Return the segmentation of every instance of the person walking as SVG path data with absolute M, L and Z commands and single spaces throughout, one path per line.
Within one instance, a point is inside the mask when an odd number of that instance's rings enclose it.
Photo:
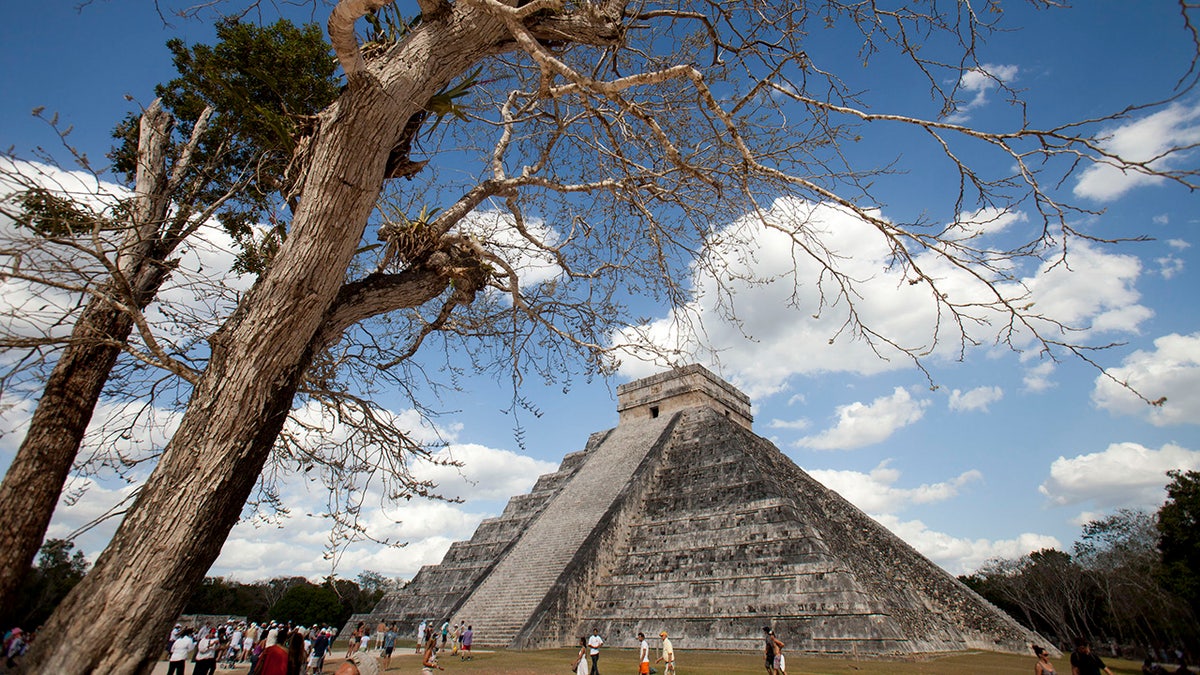
M 592 634 L 587 640 L 587 644 L 589 648 L 589 655 L 591 662 L 591 667 L 590 671 L 591 675 L 600 675 L 598 664 L 600 656 L 600 649 L 604 644 L 604 640 L 600 637 L 598 628 L 594 628 Z
M 471 651 L 473 640 L 473 629 L 471 625 L 468 625 L 462 636 L 462 648 L 460 651 L 460 660 L 474 660 Z
M 1108 668 L 1100 658 L 1092 652 L 1090 643 L 1085 638 L 1079 637 L 1074 640 L 1075 648 L 1070 658 L 1072 675 L 1099 675 L 1103 672 L 1107 675 L 1113 675 L 1112 671 Z
M 676 673 L 675 666 L 675 658 L 672 644 L 668 636 L 668 634 L 665 630 L 660 632 L 661 644 L 661 656 L 657 659 L 655 663 L 664 662 L 664 675 L 673 675 Z
M 217 637 L 216 629 L 209 629 L 208 634 L 203 636 L 198 643 L 193 675 L 212 675 L 216 670 L 220 642 Z
M 388 669 L 394 648 L 397 635 L 394 624 L 387 628 L 382 637 L 383 661 L 384 670 Z
M 637 635 L 639 642 L 639 675 L 649 675 L 650 671 L 649 646 L 643 633 L 639 632 Z
M 170 645 L 168 668 L 167 675 L 174 675 L 176 672 L 179 675 L 184 675 L 185 671 L 185 665 L 190 654 L 196 643 L 191 636 L 192 632 L 192 628 L 184 628 Z
M 581 636 L 579 639 L 579 651 L 576 660 L 573 665 L 575 675 L 589 675 L 589 671 L 587 653 L 587 639 Z
M 767 675 L 777 675 L 775 664 L 775 656 L 777 651 L 783 647 L 783 643 L 777 638 L 769 626 L 763 626 L 764 640 L 764 645 L 765 667 Z

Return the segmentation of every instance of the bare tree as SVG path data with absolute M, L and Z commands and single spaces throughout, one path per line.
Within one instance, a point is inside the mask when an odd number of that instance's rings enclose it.
M 73 640 L 37 643 L 29 663 L 43 672 L 146 672 L 162 634 L 216 556 L 269 456 L 310 370 L 335 365 L 343 335 L 376 316 L 406 317 L 384 366 L 405 363 L 430 337 L 481 342 L 480 359 L 520 372 L 579 357 L 593 370 L 608 368 L 606 334 L 628 319 L 620 299 L 631 290 L 648 291 L 680 306 L 688 299 L 678 273 L 714 242 L 711 223 L 747 214 L 790 236 L 795 254 L 823 265 L 822 288 L 853 308 L 856 285 L 808 222 L 774 219 L 763 204 L 782 195 L 837 204 L 873 226 L 913 285 L 924 287 L 966 345 L 978 340 L 979 326 L 1004 316 L 1003 332 L 1032 334 L 1044 349 L 1086 356 L 1085 347 L 1064 338 L 1063 326 L 1006 288 L 1014 259 L 1061 255 L 1078 234 L 1052 187 L 1080 166 L 1100 163 L 1193 185 L 1193 172 L 1119 157 L 1093 136 L 1101 120 L 992 133 L 947 121 L 874 113 L 805 47 L 809 28 L 831 24 L 859 37 L 869 58 L 903 57 L 924 76 L 944 112 L 955 110 L 962 73 L 982 69 L 973 51 L 987 28 L 970 3 L 915 2 L 893 11 L 871 3 L 692 2 L 662 5 L 604 1 L 417 0 L 416 18 L 388 39 L 361 50 L 352 26 L 386 0 L 344 0 L 333 10 L 328 29 L 348 85 L 336 102 L 318 116 L 312 137 L 300 144 L 296 161 L 303 171 L 292 228 L 269 267 L 211 341 L 212 352 L 178 429 L 106 551 L 45 627 L 47 634 L 70 634 Z M 1044 218 L 1025 244 L 999 252 L 973 238 L 978 222 L 939 227 L 887 222 L 870 208 L 870 169 L 857 168 L 837 145 L 861 123 L 914 128 L 926 134 L 962 179 L 956 211 L 1032 203 Z M 364 253 L 364 233 L 389 179 L 417 174 L 426 165 L 410 157 L 428 139 L 420 131 L 437 115 L 469 118 L 475 139 L 491 135 L 481 172 L 452 199 L 381 227 L 384 246 Z M 987 298 L 964 301 L 946 293 L 918 259 L 929 252 L 991 290 Z M 996 151 L 1015 171 L 993 176 L 959 161 L 956 146 L 977 141 Z M 527 253 L 546 257 L 558 272 L 551 280 L 530 285 L 518 260 Z M 846 329 L 869 341 L 921 356 L 860 320 L 852 311 Z M 456 95 L 477 87 L 497 105 L 472 118 L 456 106 Z M 477 218 L 500 209 L 516 237 L 480 237 Z
M 12 331 L 0 340 L 7 349 L 35 352 L 34 359 L 19 359 L 3 380 L 11 383 L 22 368 L 46 358 L 45 350 L 57 350 L 23 441 L 0 486 L 0 532 L 7 544 L 0 553 L 0 605 L 11 605 L 12 594 L 41 543 L 98 401 L 122 352 L 143 364 L 157 367 L 189 384 L 198 380 L 198 372 L 175 345 L 165 344 L 144 312 L 179 264 L 175 257 L 182 245 L 218 218 L 233 232 L 264 210 L 268 200 L 263 193 L 284 180 L 292 124 L 271 107 L 302 113 L 304 97 L 317 98 L 319 107 L 332 96 L 331 69 L 305 50 L 324 47 L 317 33 L 306 35 L 283 22 L 261 31 L 226 22 L 217 31 L 244 53 L 274 62 L 289 56 L 317 63 L 288 72 L 301 97 L 274 82 L 260 83 L 271 71 L 256 64 L 260 77 L 214 84 L 226 93 L 212 97 L 213 77 L 204 67 L 229 77 L 220 55 L 194 58 L 180 43 L 173 43 L 182 77 L 159 90 L 169 105 L 158 99 L 139 115 L 118 126 L 118 134 L 128 137 L 113 153 L 116 169 L 133 179 L 132 195 L 104 194 L 98 174 L 93 173 L 96 193 L 83 195 L 46 183 L 50 175 L 29 175 L 31 165 L 14 166 L 2 176 L 10 191 L 0 209 L 17 226 L 2 246 L 8 263 L 5 279 L 22 283 L 35 294 L 57 294 L 68 298 L 66 309 L 30 332 Z M 184 321 L 205 336 L 213 329 Z M 171 112 L 193 114 L 193 118 L 176 121 Z M 56 324 L 72 325 L 69 333 L 58 335 Z M 85 157 L 76 156 L 83 170 L 92 171 Z M 83 304 L 77 312 L 70 306 L 70 297 Z M 267 131 L 246 131 L 248 125 L 267 127 Z M 276 47 L 274 52 L 262 53 L 262 43 Z M 243 256 L 258 252 L 250 245 Z M 257 91 L 270 86 L 268 97 Z

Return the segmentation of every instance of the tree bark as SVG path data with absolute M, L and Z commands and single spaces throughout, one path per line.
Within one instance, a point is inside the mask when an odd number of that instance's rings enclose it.
M 67 345 L 48 378 L 29 425 L 29 429 L 0 486 L 0 552 L 0 607 L 15 607 L 14 594 L 37 553 L 108 376 L 133 327 L 133 317 L 106 299 L 117 298 L 140 309 L 147 307 L 167 277 L 170 269 L 164 262 L 175 246 L 164 247 L 155 235 L 166 216 L 169 200 L 165 161 L 169 140 L 170 119 L 156 100 L 143 114 L 139 144 L 139 161 L 135 188 L 136 200 L 125 242 L 116 262 L 120 277 L 110 278 L 89 302 L 73 327 Z
M 500 23 L 468 8 L 457 19 L 422 25 L 383 71 L 361 73 L 333 106 L 321 114 L 309 172 L 291 232 L 268 270 L 212 340 L 212 355 L 177 431 L 107 549 L 84 580 L 67 597 L 43 629 L 45 635 L 65 635 L 71 639 L 36 642 L 28 658 L 34 672 L 124 674 L 150 671 L 168 628 L 219 553 L 257 479 L 284 422 L 323 325 L 333 306 L 381 189 L 387 159 L 407 120 L 432 96 L 482 58 L 511 44 Z

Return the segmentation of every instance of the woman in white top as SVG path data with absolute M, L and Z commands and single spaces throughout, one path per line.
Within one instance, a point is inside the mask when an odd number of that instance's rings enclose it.
M 586 638 L 580 637 L 579 643 L 580 647 L 576 662 L 574 668 L 575 675 L 589 675 L 589 668 L 587 656 L 588 647 Z

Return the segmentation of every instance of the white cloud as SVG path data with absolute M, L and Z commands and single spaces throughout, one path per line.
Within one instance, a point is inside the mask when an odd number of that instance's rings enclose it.
M 653 374 L 668 365 L 698 362 L 709 366 L 756 400 L 785 390 L 792 375 L 846 372 L 867 375 L 914 367 L 898 345 L 931 360 L 956 361 L 960 358 L 959 329 L 965 329 L 978 344 L 993 345 L 1005 340 L 1035 356 L 1040 351 L 1028 331 L 1005 334 L 1008 316 L 985 305 L 996 297 L 980 280 L 926 251 L 917 256 L 918 263 L 950 301 L 960 303 L 978 322 L 953 323 L 925 283 L 914 283 L 891 259 L 891 251 L 875 225 L 840 207 L 787 198 L 778 200 L 762 221 L 748 217 L 712 233 L 712 244 L 692 267 L 691 301 L 685 309 L 613 334 L 611 344 L 622 346 L 621 375 L 632 378 Z M 1048 261 L 1015 283 L 992 278 L 998 291 L 1017 304 L 1030 307 L 1031 323 L 1053 339 L 1085 340 L 1097 335 L 1136 331 L 1152 313 L 1142 305 L 1134 285 L 1142 268 L 1137 259 L 1080 243 L 1072 248 L 1069 266 Z M 825 265 L 841 270 L 853 283 L 855 294 L 846 293 L 829 274 Z M 996 227 L 1017 221 L 1015 217 L 995 213 L 985 218 Z M 891 342 L 884 342 L 854 329 L 855 318 Z M 788 229 L 796 232 L 812 255 L 795 245 Z M 970 236 L 977 223 L 962 225 L 961 236 Z M 1070 332 L 1037 314 L 1071 325 Z M 1048 386 L 1044 380 L 1029 386 Z
M 1050 475 L 1039 487 L 1039 491 L 1055 505 L 1067 505 L 1089 503 L 1100 509 L 1129 508 L 1156 508 L 1165 499 L 1166 472 L 1173 469 L 1188 470 L 1200 469 L 1200 451 L 1190 450 L 1175 444 L 1167 444 L 1158 450 L 1149 449 L 1135 442 L 1113 443 L 1102 452 L 1080 455 L 1070 458 L 1060 457 L 1050 465 Z
M 1169 246 L 1178 250 L 1185 250 L 1191 247 L 1191 244 L 1185 240 L 1179 239 L 1169 239 L 1167 242 Z
M 1200 332 L 1187 335 L 1172 334 L 1155 339 L 1153 351 L 1137 351 L 1125 358 L 1121 366 L 1106 370 L 1106 375 L 1097 376 L 1092 394 L 1092 402 L 1100 408 L 1115 413 L 1140 417 L 1157 426 L 1200 423 Z M 1166 397 L 1160 406 L 1150 405 L 1118 382 L 1124 382 L 1150 400 Z
M 956 389 L 951 392 L 949 402 L 949 409 L 956 411 L 987 411 L 990 404 L 997 402 L 1003 398 L 1003 390 L 995 385 L 990 387 L 978 387 L 966 392 Z
M 1055 384 L 1051 378 L 1056 368 L 1054 362 L 1050 361 L 1043 361 L 1043 362 L 1027 370 L 1023 380 L 1026 390 L 1033 392 L 1043 392 L 1055 386 Z
M 1155 260 L 1159 267 L 1159 274 L 1165 279 L 1170 279 L 1183 271 L 1185 267 L 1185 262 L 1183 259 L 1173 255 L 1169 255 L 1157 258 Z
M 950 480 L 931 484 L 925 484 L 912 488 L 900 488 L 895 486 L 900 477 L 900 472 L 889 466 L 890 460 L 885 460 L 867 474 L 856 471 L 842 470 L 808 470 L 811 476 L 864 511 L 870 513 L 893 513 L 913 504 L 928 504 L 942 502 L 957 496 L 963 487 L 982 478 L 982 474 L 975 470 L 969 470 Z
M 988 103 L 988 93 L 1000 86 L 1005 85 L 1015 80 L 1019 69 L 1014 65 L 985 64 L 980 67 L 967 70 L 962 74 L 958 83 L 959 90 L 973 95 L 970 101 L 958 104 L 953 114 L 947 117 L 948 122 L 961 123 L 970 120 L 970 112 Z
M 920 520 L 902 520 L 895 514 L 909 505 L 940 503 L 957 497 L 963 488 L 982 479 L 981 473 L 973 469 L 946 481 L 909 488 L 895 487 L 901 474 L 885 461 L 867 474 L 854 471 L 812 470 L 808 472 L 812 477 L 844 497 L 928 558 L 953 574 L 972 572 L 990 559 L 998 557 L 1013 558 L 1044 548 L 1062 548 L 1059 540 L 1051 536 L 1033 533 L 1022 533 L 1014 538 L 1005 540 L 969 539 L 931 530 Z
M 451 498 L 478 500 L 503 499 L 527 492 L 533 486 L 533 478 L 557 470 L 557 464 L 538 460 L 506 450 L 495 449 L 476 444 L 455 444 L 435 454 L 435 460 L 445 459 L 459 461 L 465 465 L 461 468 L 424 462 L 413 471 L 418 478 L 438 482 L 439 493 Z
M 913 399 L 908 391 L 897 386 L 890 396 L 877 398 L 869 404 L 858 402 L 836 407 L 837 422 L 835 426 L 816 435 L 802 438 L 795 442 L 797 446 L 826 450 L 841 449 L 853 449 L 881 442 L 900 429 L 921 420 L 930 401 Z
M 785 420 L 775 419 L 771 420 L 768 426 L 772 429 L 797 430 L 805 430 L 811 427 L 811 422 L 807 419 L 802 419 L 795 420 Z
M 1158 170 L 1170 169 L 1179 156 L 1162 156 L 1173 147 L 1194 145 L 1200 141 L 1200 104 L 1190 106 L 1179 103 L 1175 103 L 1158 112 L 1103 132 L 1102 146 L 1107 151 L 1133 162 L 1148 162 L 1151 169 Z M 1108 164 L 1093 164 L 1081 173 L 1073 191 L 1076 196 L 1104 202 L 1115 200 L 1135 187 L 1162 183 L 1165 179 L 1136 171 L 1125 171 Z
M 902 521 L 894 516 L 887 515 L 875 517 L 878 521 L 925 556 L 952 574 L 972 573 L 992 558 L 1016 558 L 1031 552 L 1047 548 L 1062 549 L 1062 544 L 1053 536 L 1031 533 L 1023 533 L 1012 539 L 997 540 L 960 538 L 944 533 L 931 530 L 920 520 Z
M 522 287 L 528 287 L 557 278 L 563 272 L 553 257 L 543 246 L 556 246 L 559 242 L 559 234 L 539 219 L 525 220 L 524 227 L 530 236 L 526 238 L 517 227 L 511 213 L 497 210 L 473 211 L 455 229 L 473 236 L 479 240 L 485 249 L 505 260 L 518 274 Z

